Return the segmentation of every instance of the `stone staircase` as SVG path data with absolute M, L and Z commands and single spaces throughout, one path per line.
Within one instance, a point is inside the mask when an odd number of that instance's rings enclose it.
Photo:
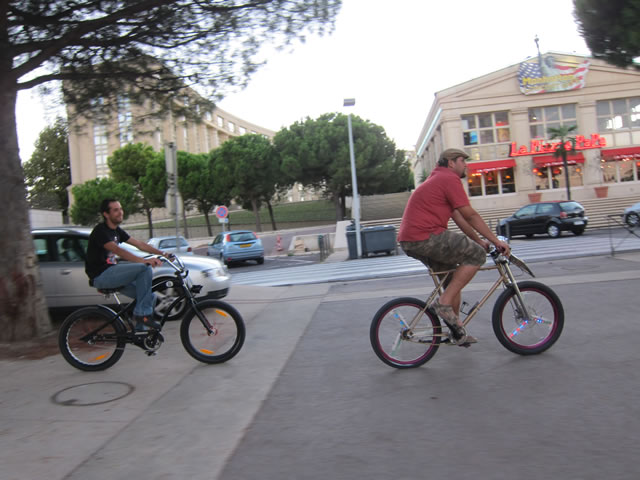
M 619 222 L 621 222 L 621 215 L 625 208 L 634 204 L 640 202 L 640 195 L 633 196 L 598 198 L 579 201 L 585 209 L 585 212 L 589 219 L 588 230 L 606 228 L 610 225 L 613 226 L 619 226 L 615 219 L 609 219 L 608 215 L 614 215 Z M 505 208 L 486 210 L 478 210 L 478 212 L 494 232 L 498 221 L 503 218 L 511 216 L 518 208 Z M 385 218 L 387 219 L 367 220 L 361 222 L 362 227 L 385 225 L 393 225 L 398 229 L 402 218 Z M 459 231 L 457 226 L 451 220 L 449 224 L 449 229 L 453 231 Z

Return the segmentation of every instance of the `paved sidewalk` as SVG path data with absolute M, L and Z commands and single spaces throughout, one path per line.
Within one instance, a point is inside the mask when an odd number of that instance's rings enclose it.
M 241 312 L 247 325 L 247 338 L 241 353 L 228 363 L 214 366 L 201 364 L 187 354 L 180 343 L 178 322 L 172 322 L 164 331 L 166 341 L 155 357 L 147 357 L 138 348 L 128 345 L 124 355 L 116 365 L 104 372 L 89 373 L 76 370 L 57 355 L 38 360 L 0 360 L 0 478 L 4 480 L 46 479 L 159 479 L 214 479 L 243 435 L 314 314 L 328 287 L 315 285 L 284 288 L 272 288 L 235 286 L 226 300 Z

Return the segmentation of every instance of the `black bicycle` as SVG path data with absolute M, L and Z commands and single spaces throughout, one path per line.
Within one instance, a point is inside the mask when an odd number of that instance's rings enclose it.
M 116 301 L 122 307 L 117 312 L 103 304 L 79 309 L 66 318 L 60 329 L 58 339 L 61 352 L 66 361 L 80 370 L 89 371 L 105 370 L 115 364 L 121 357 L 127 344 L 132 344 L 142 349 L 149 356 L 153 356 L 165 340 L 160 330 L 136 331 L 133 321 L 135 301 L 123 306 L 118 297 L 118 289 L 99 289 L 102 294 L 114 296 Z M 178 295 L 168 307 L 162 309 L 161 326 L 172 316 L 173 311 L 187 303 L 189 307 L 182 319 L 179 332 L 183 346 L 192 357 L 202 362 L 212 364 L 225 362 L 237 355 L 244 343 L 246 331 L 243 319 L 236 309 L 223 301 L 208 299 L 198 301 L 196 297 L 202 287 L 191 283 L 188 271 L 179 257 L 166 258 L 161 256 L 155 256 L 170 265 L 175 271 L 175 276 L 153 286 L 153 292 L 173 288 Z

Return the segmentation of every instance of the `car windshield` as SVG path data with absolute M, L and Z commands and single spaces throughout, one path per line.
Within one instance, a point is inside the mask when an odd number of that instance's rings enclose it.
M 251 232 L 240 232 L 238 233 L 230 234 L 230 241 L 233 242 L 239 242 L 252 241 L 256 239 L 256 236 Z
M 563 211 L 568 212 L 580 211 L 583 209 L 581 205 L 579 203 L 575 202 L 562 202 L 561 201 L 560 206 Z
M 173 248 L 177 245 L 176 244 L 175 238 L 168 238 L 170 239 L 165 239 L 160 241 L 159 245 L 160 249 L 165 248 Z M 183 238 L 181 236 L 178 240 L 181 247 L 186 246 L 188 246 L 188 242 Z

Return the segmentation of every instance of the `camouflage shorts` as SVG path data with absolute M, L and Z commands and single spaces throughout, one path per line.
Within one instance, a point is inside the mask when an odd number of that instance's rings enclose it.
M 420 261 L 426 265 L 431 271 L 436 272 L 455 269 L 459 265 L 468 265 L 483 266 L 486 260 L 486 252 L 480 245 L 465 235 L 446 230 L 441 233 L 436 235 L 431 235 L 427 240 L 415 242 L 400 242 L 401 247 L 407 255 Z

